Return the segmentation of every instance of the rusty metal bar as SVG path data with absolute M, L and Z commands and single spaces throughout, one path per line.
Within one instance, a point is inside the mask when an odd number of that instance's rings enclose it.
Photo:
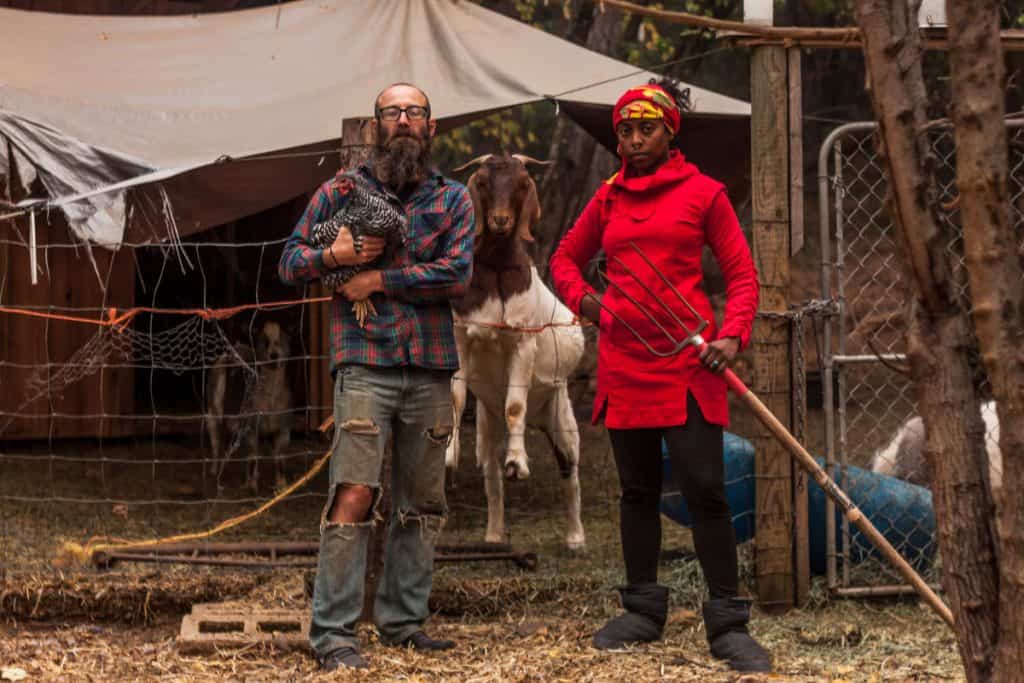
M 228 543 L 168 544 L 145 549 L 138 552 L 101 551 L 93 554 L 93 562 L 98 568 L 109 568 L 119 562 L 131 562 L 262 568 L 315 567 L 320 544 L 314 542 L 267 542 L 263 543 Z M 512 561 L 522 569 L 535 570 L 537 566 L 537 555 L 532 552 L 518 552 L 508 544 L 478 543 L 461 545 L 439 545 L 435 547 L 435 562 Z M 271 559 L 246 559 L 218 558 L 216 555 L 248 554 L 269 555 Z M 311 560 L 284 562 L 277 561 L 277 557 L 286 555 L 315 556 Z
M 97 567 L 107 569 L 119 562 L 132 562 L 162 564 L 178 564 L 235 567 L 268 568 L 307 568 L 316 566 L 316 560 L 303 560 L 288 562 L 269 561 L 265 559 L 252 560 L 238 559 L 230 559 L 206 556 L 164 555 L 138 553 L 100 552 L 94 553 L 93 560 Z
M 235 542 L 206 543 L 178 543 L 157 545 L 134 549 L 133 554 L 160 555 L 208 555 L 231 554 L 269 554 L 273 553 L 279 556 L 288 555 L 308 555 L 317 554 L 319 546 L 317 542 Z
M 885 585 L 865 587 L 856 587 L 836 588 L 831 592 L 835 595 L 854 598 L 859 597 L 880 597 L 910 595 L 918 594 L 916 590 L 913 586 L 902 584 L 896 584 L 894 585 Z M 942 590 L 941 586 L 931 584 L 932 590 L 938 592 Z

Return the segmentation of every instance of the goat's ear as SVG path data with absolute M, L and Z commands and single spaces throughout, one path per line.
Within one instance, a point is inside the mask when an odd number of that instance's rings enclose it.
M 529 179 L 527 195 L 519 212 L 517 227 L 517 232 L 520 239 L 527 242 L 533 242 L 534 239 L 531 233 L 531 227 L 539 221 L 541 214 L 540 205 L 536 185 L 532 179 Z
M 534 164 L 544 166 L 551 166 L 554 162 L 549 160 L 541 161 L 527 155 L 519 154 L 513 154 L 512 157 L 518 160 L 525 165 Z
M 493 156 L 492 154 L 485 154 L 475 158 L 456 168 L 452 169 L 452 173 L 462 171 L 474 165 L 486 163 L 485 162 Z
M 486 218 L 484 212 L 477 180 L 478 176 L 475 172 L 467 182 L 466 186 L 471 198 L 474 210 L 475 220 L 475 233 L 477 237 L 483 236 Z

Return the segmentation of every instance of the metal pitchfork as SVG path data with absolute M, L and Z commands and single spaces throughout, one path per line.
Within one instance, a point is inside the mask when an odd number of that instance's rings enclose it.
M 722 374 L 728 386 L 746 405 L 779 442 L 788 450 L 798 465 L 808 473 L 844 513 L 848 520 L 856 526 L 889 561 L 893 566 L 951 628 L 954 623 L 952 612 L 920 576 L 877 529 L 799 442 L 732 370 L 726 367 Z M 689 344 L 701 351 L 708 346 L 701 334 L 708 323 L 634 242 L 628 244 L 635 251 L 657 277 L 690 312 L 698 323 L 697 330 L 691 330 L 653 290 L 631 269 L 616 257 L 612 257 L 652 298 L 686 334 L 685 338 L 679 339 L 669 332 L 643 305 L 610 279 L 607 283 L 613 287 L 656 325 L 673 346 L 669 351 L 659 351 L 636 330 L 608 307 L 600 305 L 639 340 L 654 356 L 665 357 L 681 352 Z

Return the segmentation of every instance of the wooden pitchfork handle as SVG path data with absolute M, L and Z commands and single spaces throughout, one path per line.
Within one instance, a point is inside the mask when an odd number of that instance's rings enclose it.
M 951 628 L 954 624 L 954 618 L 950 610 L 859 509 L 787 429 L 730 368 L 726 367 L 723 376 L 728 386 L 769 430 L 778 441 L 783 444 L 803 469 L 810 474 L 827 495 L 843 510 L 846 516 L 886 557 L 890 562 L 927 603 L 937 612 Z M 699 323 L 706 324 L 699 312 L 692 306 L 673 284 L 633 241 L 630 246 L 672 293 L 691 313 Z M 687 342 L 691 343 L 702 353 L 708 345 L 700 334 L 700 330 L 693 332 L 677 317 L 676 321 L 687 334 Z
M 879 549 L 902 576 L 951 628 L 955 624 L 952 612 L 921 577 L 887 540 L 786 428 L 730 368 L 726 368 L 722 374 L 728 386 L 769 430 L 777 440 L 785 446 L 797 462 L 844 512 L 845 516 Z M 702 350 L 708 345 L 699 335 L 696 339 L 698 349 Z

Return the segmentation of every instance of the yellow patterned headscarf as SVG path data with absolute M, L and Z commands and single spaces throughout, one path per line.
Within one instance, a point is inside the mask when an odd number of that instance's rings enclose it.
M 678 132 L 680 123 L 680 111 L 672 96 L 660 86 L 654 85 L 647 85 L 632 88 L 626 91 L 618 100 L 613 110 L 613 127 L 617 127 L 622 120 L 637 120 L 642 119 L 663 121 L 674 136 Z

